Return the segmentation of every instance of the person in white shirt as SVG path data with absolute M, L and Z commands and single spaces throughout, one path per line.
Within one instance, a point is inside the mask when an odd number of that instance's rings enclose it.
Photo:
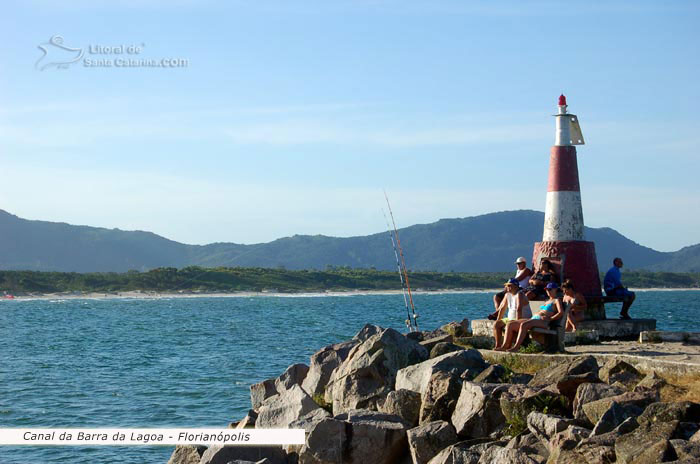
M 502 332 L 504 328 L 510 321 L 528 319 L 532 316 L 528 300 L 521 288 L 517 279 L 511 278 L 505 285 L 505 295 L 498 309 L 498 318 L 494 326 L 495 347 L 499 347 L 502 342 Z
M 527 267 L 525 258 L 521 256 L 516 259 L 515 263 L 517 267 L 515 278 L 518 282 L 519 287 L 523 289 L 528 286 L 530 277 L 533 275 L 533 271 Z M 498 309 L 507 292 L 505 290 L 494 295 L 493 302 L 495 311 L 487 317 L 491 320 L 496 320 L 497 318 Z

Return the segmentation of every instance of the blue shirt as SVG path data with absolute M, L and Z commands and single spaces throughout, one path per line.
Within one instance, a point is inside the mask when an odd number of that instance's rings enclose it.
M 613 265 L 607 272 L 605 276 L 603 285 L 606 292 L 611 290 L 617 287 L 622 287 L 621 278 L 621 272 L 619 268 Z

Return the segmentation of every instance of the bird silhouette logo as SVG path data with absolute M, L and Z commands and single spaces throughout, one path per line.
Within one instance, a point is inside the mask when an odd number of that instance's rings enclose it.
M 84 52 L 82 48 L 72 48 L 65 46 L 63 37 L 59 35 L 55 35 L 50 38 L 48 42 L 38 45 L 38 48 L 42 51 L 42 55 L 35 64 L 35 68 L 41 71 L 53 66 L 57 69 L 68 69 L 68 67 L 82 59 Z

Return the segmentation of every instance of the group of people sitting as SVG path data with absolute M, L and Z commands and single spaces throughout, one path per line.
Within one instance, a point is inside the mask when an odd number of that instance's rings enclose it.
M 543 260 L 538 271 L 534 272 L 528 268 L 524 257 L 519 257 L 515 262 L 517 268 L 516 275 L 504 284 L 504 290 L 494 295 L 493 300 L 495 311 L 488 318 L 496 321 L 494 326 L 495 350 L 513 352 L 518 350 L 525 340 L 530 330 L 534 328 L 550 328 L 552 324 L 559 325 L 565 313 L 565 304 L 569 307 L 565 328 L 566 331 L 576 331 L 578 323 L 582 321 L 587 304 L 585 297 L 575 289 L 573 282 L 567 278 L 560 286 L 558 274 L 549 260 Z M 624 298 L 620 319 L 629 319 L 628 310 L 635 298 L 635 294 L 622 286 L 620 269 L 623 261 L 619 258 L 614 258 L 612 268 L 605 274 L 604 287 L 607 295 Z M 530 300 L 546 300 L 533 316 L 530 306 Z
M 516 276 L 504 284 L 504 290 L 495 295 L 493 299 L 496 311 L 488 318 L 497 320 L 494 326 L 495 351 L 518 351 L 532 328 L 549 328 L 552 322 L 561 320 L 565 313 L 563 305 L 568 304 L 569 308 L 566 324 L 566 330 L 575 331 L 577 322 L 583 320 L 586 303 L 585 297 L 581 293 L 576 291 L 572 281 L 566 280 L 560 287 L 557 274 L 551 262 L 544 259 L 537 273 L 527 268 L 525 257 L 520 257 L 515 261 L 518 268 Z M 546 299 L 534 316 L 530 308 L 530 299 Z M 563 293 L 562 297 L 559 297 L 560 288 Z

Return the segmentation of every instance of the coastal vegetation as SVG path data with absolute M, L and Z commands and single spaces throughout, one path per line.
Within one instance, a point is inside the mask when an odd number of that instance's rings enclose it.
M 146 272 L 130 271 L 123 273 L 89 273 L 22 271 L 0 271 L 0 290 L 17 295 L 36 293 L 88 292 L 100 292 L 109 293 L 135 291 L 175 293 L 204 293 L 249 291 L 290 293 L 299 292 L 401 290 L 400 283 L 396 272 L 344 267 L 330 267 L 324 271 L 310 270 L 289 270 L 282 268 L 207 268 L 190 266 L 179 269 L 172 267 L 157 268 Z M 409 272 L 409 279 L 412 289 L 432 291 L 466 289 L 498 289 L 513 273 L 414 272 Z M 700 288 L 700 273 L 680 273 L 641 271 L 628 271 L 623 274 L 624 285 L 636 288 Z

